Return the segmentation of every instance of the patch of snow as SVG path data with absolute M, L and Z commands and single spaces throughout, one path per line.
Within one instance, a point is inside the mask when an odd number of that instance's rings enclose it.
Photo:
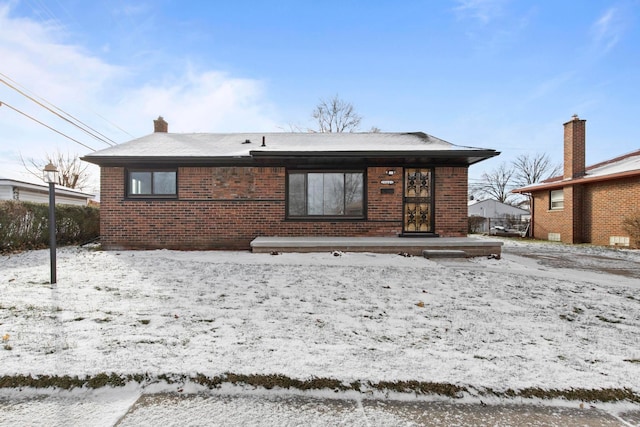
M 587 271 L 548 269 L 532 260 L 506 255 L 501 260 L 479 259 L 450 265 L 417 257 L 364 253 L 257 254 L 243 252 L 118 251 L 108 252 L 69 247 L 58 250 L 58 285 L 49 285 L 49 252 L 44 250 L 0 257 L 0 336 L 7 336 L 1 349 L 0 375 L 93 375 L 101 372 L 122 374 L 197 374 L 216 376 L 229 372 L 240 374 L 279 374 L 303 380 L 318 377 L 334 378 L 347 383 L 410 380 L 448 383 L 479 389 L 501 390 L 534 387 L 550 389 L 626 387 L 640 393 L 640 302 L 637 280 Z M 639 262 L 639 251 L 616 252 Z M 566 248 L 562 250 L 597 251 L 604 249 Z

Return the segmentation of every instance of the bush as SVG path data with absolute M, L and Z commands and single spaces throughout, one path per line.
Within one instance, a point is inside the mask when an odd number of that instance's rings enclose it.
M 640 248 L 640 212 L 635 214 L 624 218 L 622 228 L 628 233 L 630 237 L 630 246 L 636 248 Z
M 48 222 L 49 208 L 47 204 L 13 201 L 0 201 L 0 252 L 7 252 L 43 248 L 49 246 L 49 235 Z M 99 237 L 99 209 L 94 207 L 67 205 L 56 205 L 56 240 L 58 244 L 65 245 L 83 243 Z
M 471 216 L 469 217 L 468 218 L 468 233 L 471 233 L 470 234 L 479 232 L 479 231 L 484 223 L 486 222 L 486 218 L 477 216 Z

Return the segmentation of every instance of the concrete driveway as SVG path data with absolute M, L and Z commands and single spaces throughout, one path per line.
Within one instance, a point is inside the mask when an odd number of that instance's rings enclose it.
M 542 266 L 549 268 L 556 268 L 591 271 L 610 274 L 628 278 L 633 278 L 640 279 L 640 262 L 635 261 L 633 257 L 627 257 L 624 251 L 617 251 L 613 250 L 602 252 L 591 252 L 587 250 L 582 251 L 577 255 L 571 251 L 567 251 L 565 246 L 559 245 L 533 245 L 519 246 L 505 245 L 503 248 L 503 254 L 532 259 Z

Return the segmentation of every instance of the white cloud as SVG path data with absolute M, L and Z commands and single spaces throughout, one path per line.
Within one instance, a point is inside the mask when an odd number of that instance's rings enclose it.
M 227 73 L 216 71 L 207 71 L 201 72 L 188 69 L 182 75 L 172 76 L 161 82 L 152 82 L 139 89 L 129 92 L 118 107 L 125 111 L 135 111 L 142 122 L 130 124 L 131 128 L 138 129 L 141 125 L 144 134 L 152 132 L 152 120 L 161 115 L 170 123 L 169 132 L 234 132 L 258 130 L 276 130 L 276 122 L 271 119 L 273 109 L 263 99 L 263 84 L 255 80 L 231 77 Z
M 112 79 L 123 71 L 118 67 L 108 64 L 84 51 L 80 46 L 64 42 L 64 29 L 44 23 L 40 23 L 24 18 L 11 18 L 9 6 L 0 6 L 0 57 L 12 59 L 8 61 L 3 61 L 2 72 L 27 86 L 36 93 L 45 93 L 53 99 L 72 99 L 81 101 L 101 87 L 105 80 Z
M 593 41 L 596 48 L 604 53 L 605 53 L 612 49 L 619 41 L 625 28 L 624 21 L 620 11 L 615 8 L 610 8 L 603 13 L 592 26 L 592 31 Z
M 462 17 L 470 17 L 478 21 L 483 24 L 487 24 L 499 16 L 503 15 L 503 7 L 506 0 L 457 0 L 458 6 L 453 9 Z
M 526 102 L 530 102 L 542 99 L 548 99 L 552 94 L 556 93 L 576 76 L 576 71 L 566 71 L 549 77 L 531 86 L 525 99 Z
M 225 131 L 276 130 L 273 109 L 265 100 L 263 84 L 259 80 L 235 77 L 224 72 L 205 69 L 193 70 L 187 64 L 178 72 L 156 81 L 157 75 L 150 77 L 139 74 L 141 69 L 149 68 L 136 63 L 115 66 L 99 56 L 103 51 L 99 49 L 92 52 L 82 45 L 82 41 L 71 40 L 62 26 L 26 18 L 12 16 L 11 4 L 0 4 L 0 72 L 29 90 L 66 111 L 117 142 L 122 142 L 132 138 L 108 123 L 113 123 L 135 137 L 141 136 L 152 132 L 152 119 L 162 114 L 170 124 L 170 131 Z M 0 108 L 0 144 L 2 155 L 0 162 L 0 174 L 15 175 L 23 170 L 19 157 L 38 158 L 56 150 L 84 156 L 88 150 L 18 114 L 5 106 Z M 107 148 L 106 144 L 95 140 L 59 119 L 0 82 L 0 101 L 19 109 L 96 149 Z M 109 46 L 109 41 L 105 40 L 102 46 Z M 171 64 L 173 70 L 181 68 Z
M 479 55 L 491 55 L 517 45 L 521 39 L 521 35 L 529 26 L 532 18 L 537 13 L 536 6 L 521 8 L 510 7 L 510 0 L 456 0 L 457 6 L 452 9 L 461 23 L 460 30 L 466 35 L 470 42 L 469 46 L 473 47 Z

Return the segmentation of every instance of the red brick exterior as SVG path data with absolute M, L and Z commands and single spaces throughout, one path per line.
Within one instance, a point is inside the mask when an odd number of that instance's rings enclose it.
M 640 215 L 640 179 L 636 178 L 596 183 L 589 186 L 589 191 L 585 191 L 584 198 L 584 205 L 592 207 L 584 213 L 585 232 L 584 230 L 585 241 L 603 245 L 609 244 L 609 236 L 629 236 L 622 228 L 623 218 Z
M 434 187 L 435 199 L 435 229 L 436 233 L 442 236 L 453 237 L 463 237 L 467 235 L 468 227 L 468 168 L 464 167 L 441 167 L 435 169 L 435 183 Z
M 576 114 L 570 121 L 564 124 L 564 179 L 570 179 L 579 177 L 585 175 L 585 160 L 586 120 L 580 120 Z
M 532 215 L 533 225 L 533 237 L 541 239 L 549 239 L 550 232 L 560 234 L 560 240 L 565 243 L 590 243 L 598 245 L 609 245 L 612 237 L 630 237 L 623 227 L 624 218 L 640 214 L 640 180 L 638 176 L 600 177 L 585 177 L 586 171 L 609 162 L 622 160 L 624 156 L 587 168 L 585 167 L 586 121 L 573 116 L 572 120 L 564 124 L 564 166 L 563 183 L 555 184 L 559 179 L 548 181 L 552 184 L 532 193 L 533 209 Z M 564 209 L 550 210 L 550 193 L 554 190 L 564 190 Z
M 366 172 L 367 190 L 366 220 L 289 220 L 285 219 L 286 199 L 286 171 L 284 167 L 179 167 L 178 172 L 178 198 L 169 200 L 133 200 L 125 198 L 125 167 L 101 167 L 101 233 L 103 246 L 108 249 L 128 248 L 137 249 L 169 248 L 174 249 L 249 249 L 251 240 L 258 236 L 397 236 L 403 232 L 403 170 L 399 167 L 368 167 Z M 442 236 L 467 236 L 467 167 L 436 167 L 434 171 L 435 231 Z M 385 174 L 390 168 L 398 173 L 392 176 Z M 382 188 L 393 189 L 393 194 L 381 192 Z M 381 184 L 393 180 L 393 184 Z
M 637 177 L 595 182 L 578 186 L 564 186 L 565 205 L 563 210 L 549 210 L 549 190 L 534 193 L 534 238 L 548 239 L 548 233 L 560 233 L 562 241 L 566 243 L 589 243 L 597 245 L 609 245 L 611 236 L 629 237 L 628 233 L 623 230 L 623 221 L 625 217 L 640 215 L 640 179 Z M 581 200 L 581 206 L 575 205 L 576 192 Z

